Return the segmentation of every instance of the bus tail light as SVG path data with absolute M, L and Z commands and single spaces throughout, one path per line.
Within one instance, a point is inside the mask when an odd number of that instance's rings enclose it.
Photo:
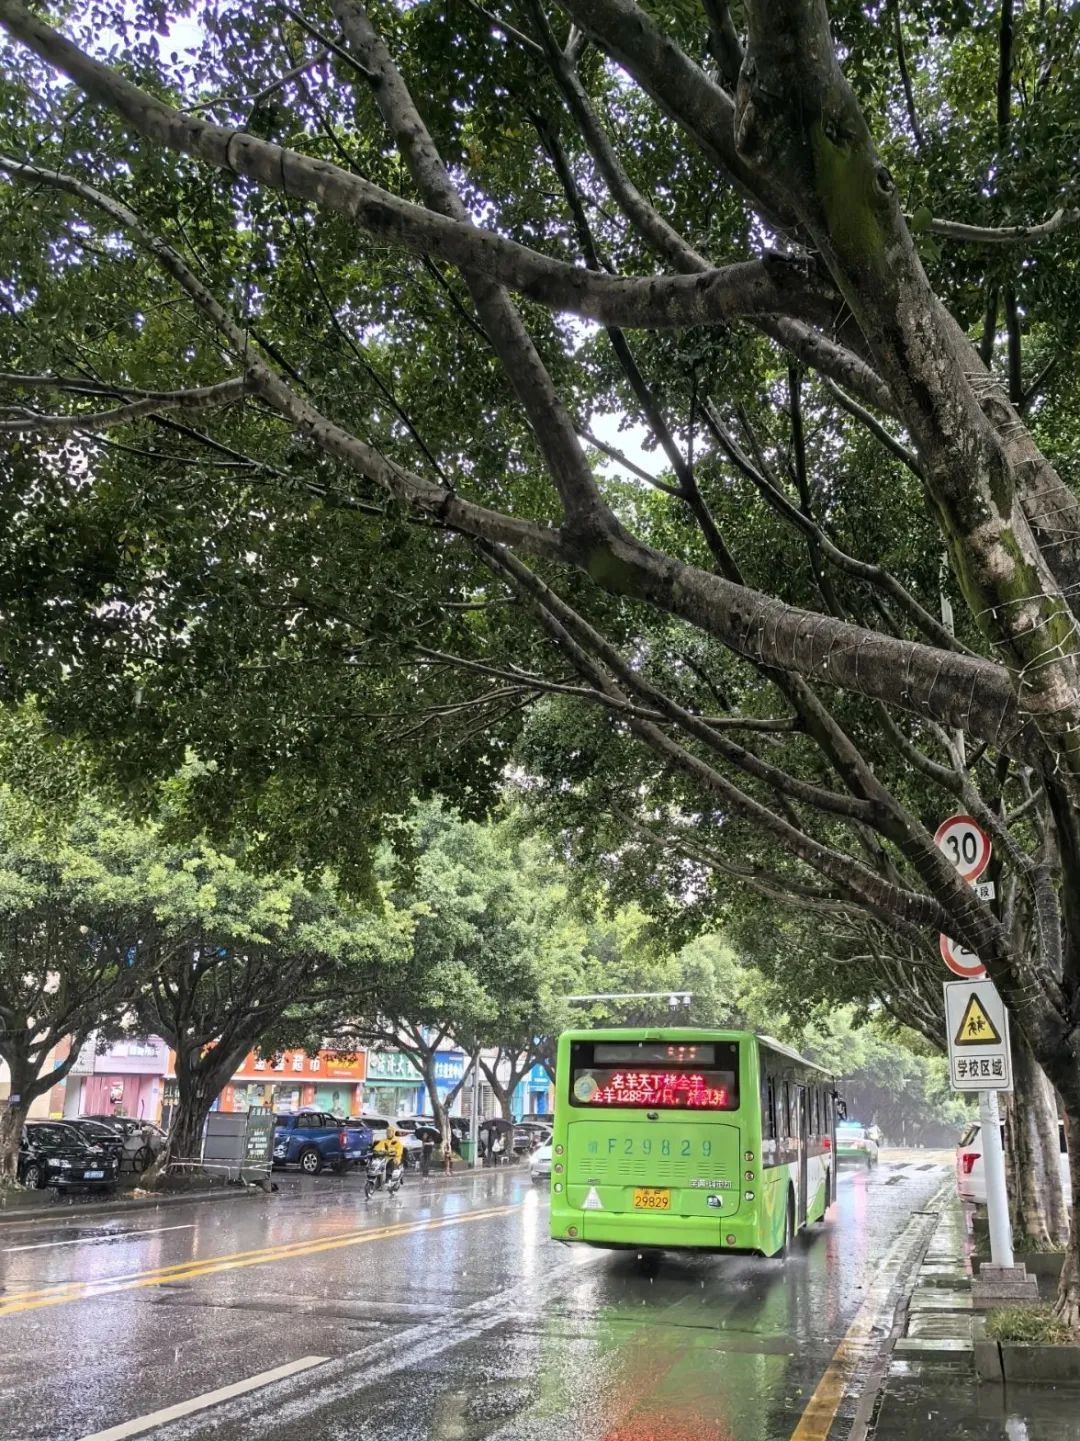
M 744 1180 L 752 1182 L 755 1178 L 755 1174 L 752 1170 L 747 1170 L 744 1174 Z
M 572 1238 L 576 1238 L 578 1235 L 578 1228 L 575 1226 L 570 1226 L 567 1231 L 567 1235 Z
M 744 1154 L 744 1161 L 750 1162 L 754 1161 L 755 1157 L 755 1153 L 751 1150 L 747 1150 Z
M 562 1163 L 556 1163 L 554 1167 L 555 1173 L 562 1174 L 564 1170 L 564 1167 Z
M 960 1162 L 963 1175 L 969 1175 L 972 1173 L 975 1163 L 980 1159 L 981 1153 L 965 1152 L 960 1155 Z
M 561 1193 L 563 1190 L 563 1186 L 561 1182 L 555 1182 L 553 1186 L 553 1190 L 557 1193 Z
M 748 1201 L 752 1201 L 755 1197 L 755 1193 L 750 1190 L 744 1191 L 744 1199 Z
M 555 1146 L 554 1151 L 555 1154 L 560 1156 L 564 1154 L 564 1147 L 561 1143 Z
M 726 1245 L 735 1246 L 737 1242 L 737 1237 L 733 1234 L 728 1234 L 725 1238 Z
M 823 1137 L 823 1149 L 826 1151 L 830 1151 L 832 1147 L 832 1140 L 830 1136 L 827 1135 Z

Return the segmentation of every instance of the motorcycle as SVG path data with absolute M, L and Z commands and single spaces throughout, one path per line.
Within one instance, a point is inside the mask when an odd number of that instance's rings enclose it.
M 385 1188 L 388 1194 L 394 1195 L 401 1186 L 404 1167 L 400 1164 L 388 1167 L 388 1157 L 373 1153 L 367 1159 L 366 1167 L 365 1198 L 370 1199 L 374 1192 Z

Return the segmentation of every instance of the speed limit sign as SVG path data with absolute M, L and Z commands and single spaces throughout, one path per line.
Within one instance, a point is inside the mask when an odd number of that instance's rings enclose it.
M 983 873 L 989 863 L 991 852 L 990 838 L 972 817 L 965 815 L 955 815 L 943 822 L 935 833 L 935 843 L 953 864 L 963 879 L 973 881 Z
M 956 975 L 965 979 L 976 979 L 984 977 L 986 973 L 985 967 L 976 954 L 959 942 L 942 933 L 939 938 L 940 953 L 947 967 Z

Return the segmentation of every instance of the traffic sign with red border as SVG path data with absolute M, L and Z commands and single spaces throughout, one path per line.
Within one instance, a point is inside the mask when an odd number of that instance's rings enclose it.
M 950 817 L 939 826 L 934 837 L 934 842 L 954 865 L 963 879 L 973 881 L 983 873 L 989 863 L 991 854 L 991 842 L 989 836 L 972 817 L 963 814 Z
M 976 954 L 968 949 L 959 942 L 942 933 L 939 937 L 940 952 L 947 967 L 956 975 L 965 979 L 982 979 L 986 974 L 985 967 Z

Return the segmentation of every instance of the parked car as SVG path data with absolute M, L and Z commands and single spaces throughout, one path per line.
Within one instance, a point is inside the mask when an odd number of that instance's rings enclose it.
M 530 1168 L 531 1176 L 534 1181 L 550 1178 L 552 1167 L 552 1143 L 550 1139 L 533 1151 L 530 1161 Z
M 116 1137 L 120 1146 L 120 1175 L 141 1175 L 165 1147 L 167 1140 L 167 1133 L 155 1124 L 143 1119 L 124 1116 L 82 1116 L 67 1123 L 82 1128 L 95 1128 L 83 1131 L 84 1139 L 107 1146 L 107 1137 Z
M 377 1141 L 385 1138 L 389 1125 L 393 1124 L 400 1134 L 404 1149 L 404 1157 L 407 1168 L 415 1168 L 419 1166 L 423 1148 L 422 1141 L 402 1124 L 413 1118 L 392 1118 L 377 1114 L 364 1113 L 360 1120 L 372 1131 L 373 1140 Z
M 958 1192 L 962 1200 L 985 1205 L 987 1197 L 986 1190 L 985 1163 L 981 1141 L 982 1127 L 980 1121 L 974 1121 L 965 1129 L 956 1148 L 956 1175 Z M 1059 1170 L 1063 1194 L 1067 1204 L 1071 1204 L 1072 1193 L 1067 1144 L 1064 1122 L 1059 1120 Z M 1002 1128 L 1003 1146 L 1005 1143 L 1005 1127 L 1003 1123 Z
M 101 1115 L 82 1115 L 77 1120 L 92 1122 L 105 1126 L 126 1137 L 142 1131 L 155 1153 L 163 1148 L 168 1135 L 161 1127 L 146 1119 L 127 1116 L 99 1114 Z
M 838 1124 L 836 1130 L 836 1153 L 838 1161 L 851 1160 L 857 1161 L 869 1168 L 877 1164 L 879 1157 L 879 1145 L 872 1132 L 873 1128 L 869 1128 L 857 1123 L 845 1121 Z
M 98 1147 L 119 1162 L 124 1152 L 125 1138 L 117 1129 L 98 1121 L 87 1118 L 68 1119 L 62 1123 L 71 1128 L 89 1145 Z
M 118 1161 L 101 1148 L 88 1144 L 72 1126 L 59 1122 L 27 1122 L 24 1128 L 18 1159 L 18 1178 L 27 1187 L 33 1189 L 48 1187 L 65 1190 L 80 1188 L 95 1190 L 115 1187 L 118 1174 Z
M 340 1120 L 329 1113 L 311 1110 L 294 1113 L 280 1113 L 275 1116 L 275 1124 L 272 1163 L 275 1167 L 295 1165 L 305 1174 L 315 1175 L 330 1165 L 340 1173 L 366 1157 L 373 1147 L 372 1130 L 365 1124 Z
M 526 1154 L 531 1153 L 541 1146 L 550 1141 L 552 1132 L 550 1127 L 544 1126 L 519 1125 L 515 1128 L 513 1146 L 515 1153 L 520 1154 Z

